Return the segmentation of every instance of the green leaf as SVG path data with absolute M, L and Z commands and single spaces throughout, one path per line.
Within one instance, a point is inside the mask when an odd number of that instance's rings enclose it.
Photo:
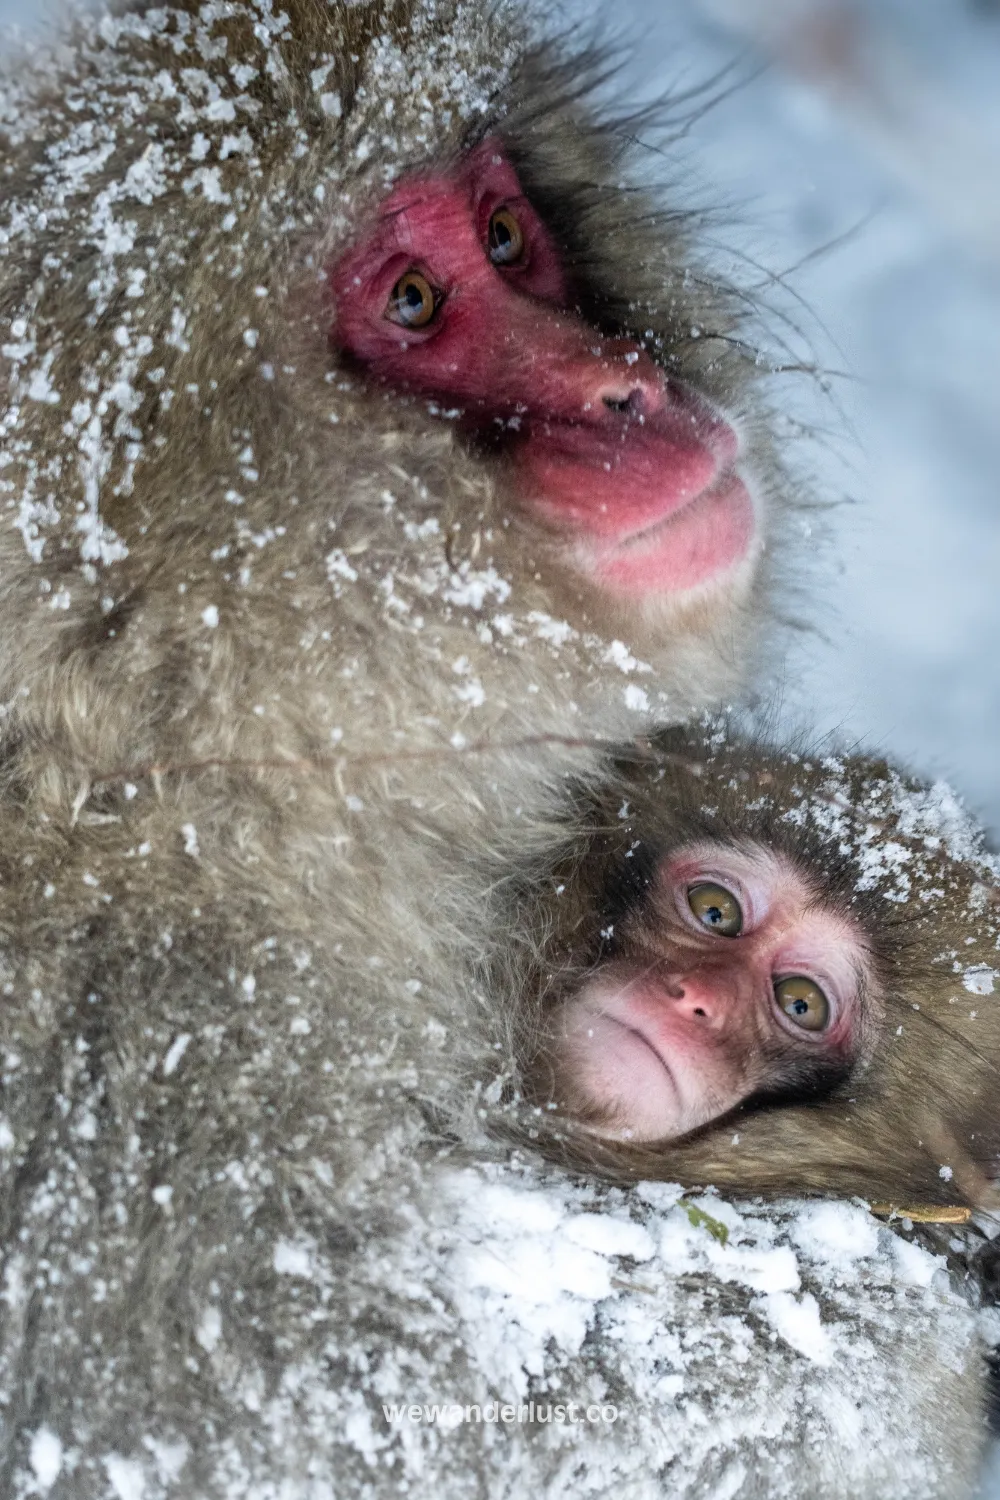
M 727 1245 L 729 1234 L 728 1228 L 721 1222 L 693 1203 L 688 1203 L 684 1205 L 690 1223 L 694 1228 L 704 1227 L 713 1238 L 723 1246 Z

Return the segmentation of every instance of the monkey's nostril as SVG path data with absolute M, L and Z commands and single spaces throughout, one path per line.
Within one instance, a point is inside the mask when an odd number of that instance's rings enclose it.
M 625 396 L 606 395 L 602 398 L 604 405 L 608 410 L 625 413 L 632 411 L 633 407 L 633 399 L 631 393 Z
M 703 1008 L 699 1007 L 694 1007 L 693 1011 L 693 1015 L 704 1018 L 706 1014 Z

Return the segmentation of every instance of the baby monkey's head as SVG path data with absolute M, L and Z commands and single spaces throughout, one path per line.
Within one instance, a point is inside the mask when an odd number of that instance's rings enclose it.
M 986 1200 L 999 1144 L 990 1103 L 1000 1051 L 1000 1010 L 990 997 L 997 940 L 997 866 L 948 788 L 912 780 L 880 759 L 806 755 L 774 749 L 717 726 L 673 731 L 618 761 L 603 784 L 574 792 L 558 856 L 523 869 L 508 888 L 507 934 L 519 928 L 520 1009 L 508 1013 L 515 1083 L 506 1105 L 545 1150 L 617 1176 L 658 1176 L 760 1191 L 849 1191 L 881 1197 Z

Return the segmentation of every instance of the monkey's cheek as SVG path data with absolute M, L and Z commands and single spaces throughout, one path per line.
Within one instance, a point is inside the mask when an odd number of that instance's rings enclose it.
M 633 599 L 661 595 L 680 595 L 731 574 L 752 553 L 757 534 L 755 507 L 748 488 L 738 474 L 730 473 L 679 511 L 639 535 L 627 538 L 613 548 L 593 549 L 590 566 L 595 581 L 608 592 Z

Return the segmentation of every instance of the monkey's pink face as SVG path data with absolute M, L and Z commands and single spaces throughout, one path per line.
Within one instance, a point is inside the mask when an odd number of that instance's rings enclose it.
M 756 529 L 753 503 L 736 469 L 739 442 L 733 427 L 702 398 L 667 377 L 638 344 L 602 336 L 570 309 L 567 279 L 556 247 L 495 140 L 488 140 L 449 172 L 406 179 L 388 196 L 369 235 L 332 267 L 336 343 L 382 382 L 432 398 L 457 411 L 479 433 L 501 436 L 512 457 L 519 501 L 560 543 L 565 561 L 611 593 L 630 597 L 680 593 L 728 573 L 750 552 Z
M 747 853 L 718 844 L 673 853 L 660 863 L 645 911 L 625 920 L 622 941 L 576 995 L 562 1002 L 555 1015 L 549 1062 L 555 1074 L 555 1101 L 609 1137 L 646 1141 L 676 1138 L 712 1121 L 755 1095 L 799 1096 L 822 1092 L 846 1076 L 861 1047 L 871 976 L 865 944 L 851 922 L 819 902 L 789 861 L 763 848 Z

